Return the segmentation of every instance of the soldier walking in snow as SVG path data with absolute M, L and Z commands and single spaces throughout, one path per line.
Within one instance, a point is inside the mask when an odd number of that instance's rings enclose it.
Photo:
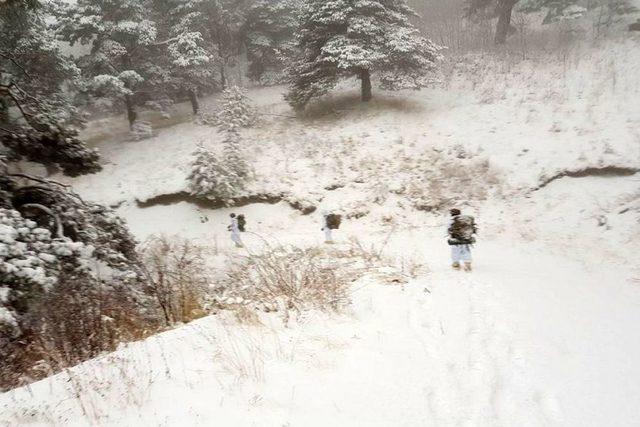
M 341 216 L 337 214 L 331 213 L 323 212 L 323 226 L 321 229 L 325 235 L 325 243 L 329 244 L 333 243 L 332 234 L 332 230 L 339 229 L 341 222 Z
M 244 215 L 236 216 L 235 212 L 230 214 L 231 220 L 231 224 L 227 228 L 231 233 L 231 239 L 234 243 L 236 247 L 243 247 L 243 244 L 241 240 L 240 233 L 242 231 L 244 231 L 245 222 Z
M 460 269 L 463 262 L 465 271 L 471 271 L 472 267 L 471 247 L 476 241 L 475 237 L 477 230 L 474 217 L 467 215 L 462 215 L 460 209 L 450 209 L 451 218 L 448 223 L 447 232 L 449 237 L 447 243 L 451 246 L 452 264 L 453 269 Z

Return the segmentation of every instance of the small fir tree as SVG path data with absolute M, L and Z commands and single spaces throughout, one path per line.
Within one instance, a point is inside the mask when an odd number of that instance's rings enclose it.
M 236 195 L 241 183 L 237 176 L 232 169 L 228 167 L 224 159 L 219 158 L 215 153 L 208 149 L 201 143 L 193 154 L 192 170 L 188 177 L 190 193 L 195 196 L 218 200 L 230 204 L 230 200 Z

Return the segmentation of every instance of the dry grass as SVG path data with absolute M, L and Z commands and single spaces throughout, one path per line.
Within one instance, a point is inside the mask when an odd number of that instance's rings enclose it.
M 165 236 L 153 236 L 140 248 L 140 254 L 149 286 L 149 291 L 156 300 L 167 325 L 179 323 L 186 323 L 206 315 L 204 306 L 211 279 L 211 274 L 205 261 L 205 249 L 187 240 L 176 237 L 172 238 Z
M 299 312 L 310 308 L 336 311 L 348 304 L 348 287 L 353 277 L 353 272 L 339 266 L 331 257 L 318 248 L 305 249 L 281 247 L 268 250 L 262 254 L 246 256 L 231 267 L 226 279 L 221 285 L 215 303 L 227 307 L 234 305 L 254 305 L 265 311 L 276 311 L 294 309 Z

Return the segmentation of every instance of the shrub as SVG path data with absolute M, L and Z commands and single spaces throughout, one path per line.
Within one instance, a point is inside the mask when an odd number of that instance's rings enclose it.
M 164 236 L 153 236 L 140 248 L 140 255 L 147 280 L 150 294 L 155 298 L 165 322 L 168 325 L 188 322 L 205 315 L 204 305 L 211 279 L 210 271 L 205 262 L 204 249 L 185 239 L 171 238 Z
M 218 287 L 214 303 L 220 306 L 239 305 L 251 305 L 265 311 L 293 309 L 300 311 L 306 309 L 339 310 L 349 304 L 348 288 L 355 275 L 349 268 L 341 268 L 333 257 L 319 249 L 307 249 L 280 247 L 268 250 L 261 255 L 250 255 L 233 264 L 225 279 Z

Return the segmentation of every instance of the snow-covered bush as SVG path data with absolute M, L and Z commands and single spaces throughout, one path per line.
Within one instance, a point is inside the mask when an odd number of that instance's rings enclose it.
M 89 204 L 57 184 L 21 174 L 20 179 L 0 180 L 0 193 L 9 195 L 1 201 L 5 207 L 0 208 L 0 339 L 0 358 L 3 362 L 0 372 L 0 387 L 4 388 L 38 377 L 44 373 L 34 371 L 34 366 L 44 360 L 54 372 L 105 351 L 114 349 L 118 342 L 140 335 L 134 330 L 147 328 L 153 321 L 155 313 L 144 306 L 148 302 L 138 270 L 135 243 L 122 221 L 107 208 L 94 204 Z M 131 319 L 144 319 L 133 325 Z
M 141 306 L 142 298 L 133 285 L 135 272 L 117 268 L 125 259 L 116 260 L 112 250 L 99 244 L 102 237 L 88 235 L 83 237 L 96 245 L 73 240 L 63 235 L 68 218 L 61 216 L 41 205 L 21 205 L 25 213 L 35 209 L 55 218 L 54 233 L 16 210 L 0 208 L 0 357 L 4 360 L 0 373 L 0 388 L 37 378 L 44 372 L 33 371 L 36 365 L 46 364 L 53 372 L 95 356 L 103 351 L 114 349 L 119 342 L 137 337 L 148 322 L 134 321 L 146 316 Z M 107 267 L 110 262 L 115 268 Z
M 254 255 L 235 261 L 225 280 L 218 284 L 214 304 L 222 308 L 237 305 L 247 305 L 265 311 L 320 309 L 338 310 L 349 304 L 348 287 L 355 272 L 346 267 L 342 268 L 333 257 L 316 248 L 306 249 L 280 247 L 265 252 L 259 255 Z
M 135 121 L 131 129 L 131 135 L 133 139 L 137 141 L 150 138 L 153 136 L 153 129 L 150 123 L 145 121 L 141 121 L 137 120 L 139 121 Z
M 17 337 L 22 333 L 20 318 L 24 311 L 22 307 L 28 306 L 31 300 L 40 297 L 56 284 L 64 263 L 72 263 L 77 269 L 83 269 L 82 264 L 91 258 L 93 248 L 85 246 L 82 242 L 75 242 L 62 238 L 55 238 L 48 229 L 42 228 L 34 221 L 24 218 L 17 210 L 0 209 L 0 310 L 5 314 L 0 320 L 0 328 L 11 337 Z
M 188 240 L 163 236 L 156 236 L 149 239 L 140 250 L 140 256 L 142 260 L 150 291 L 157 302 L 167 325 L 189 322 L 204 315 L 205 298 L 209 290 L 211 275 L 205 261 L 204 249 Z

